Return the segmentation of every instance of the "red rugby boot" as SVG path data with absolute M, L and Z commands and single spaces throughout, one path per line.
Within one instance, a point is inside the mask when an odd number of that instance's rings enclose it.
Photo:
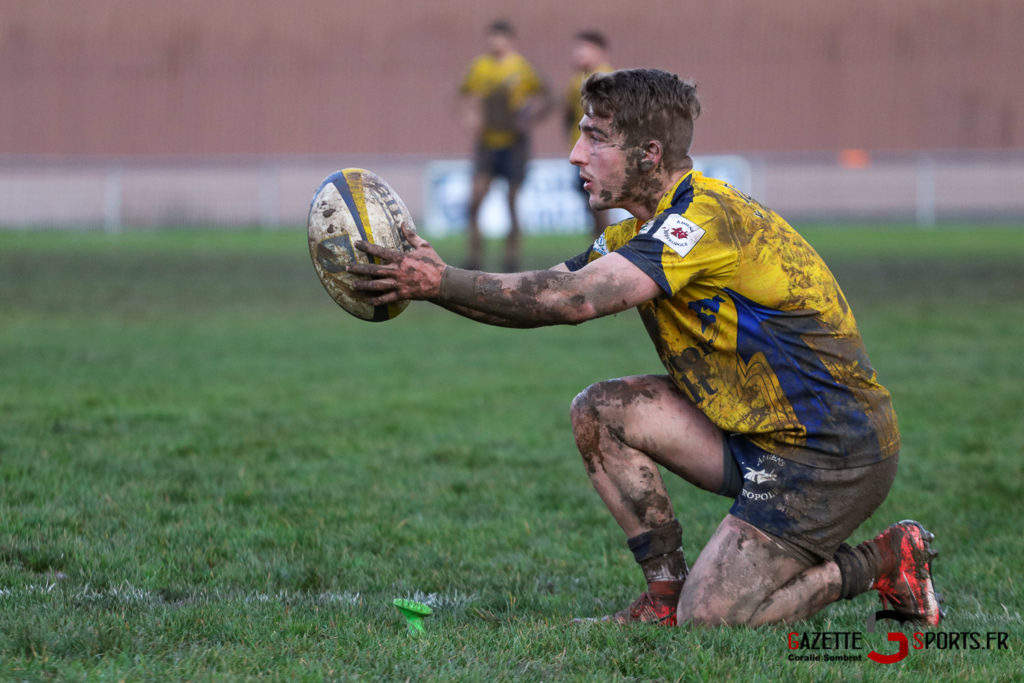
M 900 614 L 910 621 L 936 627 L 943 616 L 933 584 L 930 563 L 937 554 L 929 545 L 935 536 L 914 520 L 904 520 L 889 527 L 873 540 L 879 551 L 881 562 L 879 574 L 872 587 L 879 592 L 884 607 Z
M 655 581 L 648 584 L 648 591 L 644 592 L 628 607 L 615 613 L 601 617 L 578 620 L 579 621 L 613 623 L 650 623 L 668 626 L 677 626 L 676 613 L 679 596 L 683 585 L 683 581 Z

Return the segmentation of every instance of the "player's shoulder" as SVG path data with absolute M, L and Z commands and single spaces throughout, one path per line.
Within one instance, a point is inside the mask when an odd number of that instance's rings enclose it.
M 699 217 L 703 220 L 712 220 L 716 218 L 723 218 L 735 212 L 754 207 L 757 203 L 748 195 L 726 181 L 694 171 L 690 176 L 689 181 L 690 192 L 686 215 Z
M 483 53 L 475 57 L 470 61 L 466 71 L 468 76 L 477 76 L 481 74 L 491 73 L 496 69 L 497 63 L 493 56 L 487 53 Z
M 691 175 L 691 185 L 693 189 L 694 201 L 717 203 L 737 202 L 750 206 L 759 205 L 756 199 L 727 181 L 703 174 L 694 170 Z
M 514 64 L 521 67 L 532 67 L 532 63 L 530 61 L 526 56 L 519 52 L 512 52 L 507 58 Z
M 706 175 L 700 171 L 695 169 L 689 175 L 691 185 L 698 189 L 705 191 L 727 191 L 733 188 L 724 180 L 711 176 Z
M 517 52 L 509 56 L 511 66 L 519 73 L 536 78 L 540 78 L 540 71 L 532 62 L 521 53 Z
M 648 226 L 654 228 L 673 216 L 697 217 L 700 222 L 713 220 L 720 211 L 720 207 L 713 197 L 719 187 L 720 181 L 706 176 L 696 170 L 691 169 L 677 180 L 660 199 L 657 206 L 657 213 Z
M 697 170 L 692 170 L 684 180 L 689 191 L 691 202 L 714 202 L 717 198 L 738 196 L 742 194 L 739 190 L 724 180 L 711 176 L 705 175 Z
M 638 223 L 637 219 L 632 216 L 621 221 L 609 225 L 602 234 L 601 239 L 606 251 L 614 251 L 631 240 L 636 236 Z

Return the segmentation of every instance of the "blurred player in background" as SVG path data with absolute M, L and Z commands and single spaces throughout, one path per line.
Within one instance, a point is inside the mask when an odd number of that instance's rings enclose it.
M 464 125 L 473 132 L 475 141 L 473 178 L 468 220 L 468 249 L 466 268 L 479 269 L 483 261 L 483 243 L 479 225 L 479 210 L 493 179 L 500 176 L 507 180 L 510 226 L 505 247 L 504 266 L 506 271 L 517 271 L 520 255 L 520 229 L 516 209 L 516 199 L 523 180 L 530 151 L 530 134 L 532 127 L 549 112 L 552 104 L 548 88 L 537 70 L 516 50 L 514 28 L 507 21 L 495 21 L 488 29 L 486 36 L 487 51 L 472 61 L 459 87 L 461 115 Z
M 575 73 L 566 90 L 564 105 L 564 122 L 568 137 L 570 151 L 580 136 L 579 123 L 584 114 L 582 106 L 581 87 L 586 78 L 597 72 L 608 72 L 613 71 L 608 61 L 608 45 L 605 36 L 597 31 L 588 30 L 580 32 L 574 37 L 572 51 L 572 61 Z M 589 195 L 583 188 L 583 181 L 579 180 L 579 186 L 592 221 L 592 233 L 595 238 L 602 233 L 607 224 L 605 212 L 592 209 L 589 204 Z
M 389 250 L 362 242 L 357 247 L 381 258 L 381 264 L 349 265 L 348 271 L 370 276 L 356 284 L 375 306 L 402 299 L 425 299 L 480 322 L 515 327 L 574 324 L 636 307 L 667 374 L 632 376 L 595 383 L 575 397 L 571 411 L 575 439 L 592 484 L 623 531 L 648 587 L 629 607 L 600 621 L 758 625 L 806 619 L 832 602 L 874 589 L 904 619 L 936 625 L 941 617 L 931 578 L 931 534 L 911 520 L 898 523 L 853 548 L 844 542 L 884 501 L 896 474 L 900 437 L 890 397 L 871 366 L 851 309 L 831 272 L 813 248 L 777 214 L 731 186 L 693 170 L 690 148 L 700 107 L 695 86 L 661 70 L 635 69 L 591 75 L 584 84 L 581 136 L 571 154 L 595 209 L 624 208 L 634 217 L 608 227 L 588 250 L 548 270 L 509 274 L 482 273 L 447 267 L 426 241 L 407 231 L 412 252 Z M 658 466 L 704 490 L 729 497 L 734 503 L 689 570 L 682 550 L 682 529 Z

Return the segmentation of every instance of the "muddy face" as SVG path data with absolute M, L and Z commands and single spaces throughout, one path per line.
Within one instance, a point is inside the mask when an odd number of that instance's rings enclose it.
M 643 148 L 621 145 L 624 158 L 624 164 L 621 178 L 607 178 L 598 195 L 600 202 L 595 208 L 602 209 L 617 207 L 641 207 L 644 214 L 653 215 L 663 192 L 662 164 L 643 171 L 641 165 L 644 155 Z
M 626 156 L 625 177 L 622 185 L 620 202 L 642 206 L 647 213 L 653 215 L 663 192 L 663 167 L 661 163 L 647 171 L 642 170 L 642 164 L 644 157 L 644 149 L 638 145 L 625 150 Z
M 661 164 L 647 168 L 641 166 L 647 142 L 631 139 L 615 129 L 611 118 L 586 116 L 580 123 L 581 136 L 570 156 L 570 161 L 579 168 L 591 195 L 591 207 L 596 210 L 620 207 L 629 210 L 653 213 L 661 196 L 666 175 Z

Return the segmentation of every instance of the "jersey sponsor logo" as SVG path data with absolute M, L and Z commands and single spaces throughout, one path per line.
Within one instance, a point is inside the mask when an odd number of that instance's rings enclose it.
M 654 238 L 665 244 L 683 258 L 687 255 L 705 234 L 705 230 L 691 221 L 679 214 L 672 214 L 665 219 L 658 228 L 649 234 Z
M 747 467 L 746 472 L 743 477 L 745 480 L 749 480 L 757 484 L 774 481 L 776 480 L 776 474 L 767 472 L 765 469 L 755 470 L 751 467 Z
M 593 244 L 591 248 L 593 252 L 599 255 L 603 256 L 608 254 L 608 248 L 606 239 L 604 235 L 601 235 Z

